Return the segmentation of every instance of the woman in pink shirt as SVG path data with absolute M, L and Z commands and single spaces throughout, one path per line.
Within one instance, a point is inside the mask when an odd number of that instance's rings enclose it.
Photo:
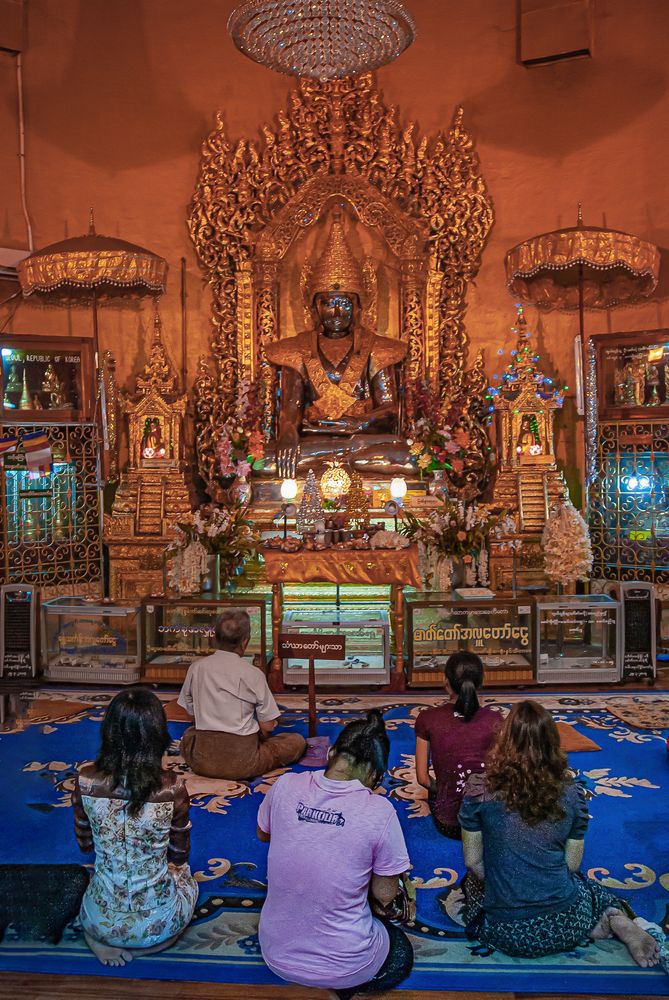
M 446 685 L 450 694 L 449 703 L 436 708 L 423 710 L 417 718 L 415 728 L 416 742 L 415 765 L 417 782 L 428 790 L 429 802 L 434 823 L 440 833 L 453 839 L 461 839 L 458 815 L 466 781 L 471 774 L 480 773 L 502 723 L 501 715 L 479 705 L 477 692 L 483 682 L 483 664 L 478 655 L 463 650 L 450 656 L 445 667 Z M 430 760 L 434 771 L 434 778 L 429 773 Z
M 334 989 L 342 1000 L 360 993 L 382 992 L 393 988 L 410 973 L 414 954 L 407 936 L 386 917 L 412 919 L 415 893 L 405 876 L 410 864 L 400 825 L 392 804 L 384 797 L 373 794 L 387 770 L 389 742 L 382 716 L 377 710 L 343 728 L 330 753 L 326 771 L 283 774 L 270 789 L 258 811 L 258 836 L 269 844 L 267 897 L 260 915 L 259 936 L 263 958 L 270 969 L 284 980 L 308 986 Z

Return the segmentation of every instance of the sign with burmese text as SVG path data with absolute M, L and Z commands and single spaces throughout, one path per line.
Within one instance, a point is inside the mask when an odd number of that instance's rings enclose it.
M 296 632 L 294 633 L 281 633 L 279 643 L 279 654 L 282 658 L 303 659 L 344 660 L 346 653 L 346 639 L 344 635 Z

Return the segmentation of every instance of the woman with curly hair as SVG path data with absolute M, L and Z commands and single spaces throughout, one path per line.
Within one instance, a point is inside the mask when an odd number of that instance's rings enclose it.
M 564 752 L 560 748 L 558 731 L 548 710 L 530 700 L 515 704 L 488 759 L 485 775 L 471 775 L 459 813 L 467 874 L 463 882 L 467 934 L 511 956 L 534 958 L 569 950 L 586 938 L 599 939 L 614 936 L 623 942 L 638 965 L 646 967 L 657 964 L 660 950 L 656 941 L 633 921 L 634 915 L 627 903 L 580 873 L 588 814 L 583 788 L 572 779 Z
M 123 966 L 134 957 L 159 951 L 171 946 L 190 922 L 199 892 L 188 863 L 190 845 L 189 798 L 183 779 L 162 768 L 162 757 L 170 742 L 164 710 L 158 698 L 146 688 L 130 688 L 115 696 L 109 704 L 101 728 L 101 747 L 94 763 L 83 766 L 75 781 L 73 800 L 76 837 L 82 852 L 96 851 L 95 868 L 81 905 L 80 918 L 88 946 L 104 965 Z

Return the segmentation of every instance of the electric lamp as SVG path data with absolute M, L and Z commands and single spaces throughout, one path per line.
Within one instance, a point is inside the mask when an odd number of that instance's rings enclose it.
M 405 496 L 407 492 L 407 484 L 405 479 L 401 477 L 392 478 L 389 491 L 392 498 L 400 502 Z
M 298 485 L 296 479 L 284 479 L 281 484 L 280 491 L 282 499 L 286 501 L 294 500 L 297 494 Z

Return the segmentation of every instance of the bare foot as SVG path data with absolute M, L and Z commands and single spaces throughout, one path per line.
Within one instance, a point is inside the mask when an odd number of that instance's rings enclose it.
M 106 945 L 85 934 L 84 937 L 89 948 L 103 965 L 114 967 L 121 967 L 132 961 L 133 955 L 131 951 L 127 949 Z
M 624 943 L 636 963 L 642 967 L 651 967 L 658 964 L 660 957 L 660 947 L 657 941 L 649 934 L 638 926 L 628 917 L 624 913 L 616 912 L 608 917 L 612 934 Z
M 621 914 L 620 910 L 610 906 L 605 912 L 599 922 L 590 932 L 589 937 L 593 940 L 597 940 L 608 939 L 614 936 L 610 925 L 610 917 L 615 914 Z

